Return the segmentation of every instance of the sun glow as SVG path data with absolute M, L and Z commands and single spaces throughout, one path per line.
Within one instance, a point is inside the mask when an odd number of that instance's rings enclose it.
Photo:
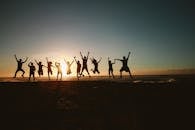
M 60 62 L 63 76 L 67 76 L 66 71 L 66 65 L 64 60 L 62 59 L 61 58 Z

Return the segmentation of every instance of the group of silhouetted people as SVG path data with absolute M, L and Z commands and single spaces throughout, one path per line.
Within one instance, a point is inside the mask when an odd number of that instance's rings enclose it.
M 72 73 L 71 68 L 71 67 L 74 62 L 75 61 L 77 65 L 76 74 L 78 81 L 80 77 L 84 76 L 83 71 L 85 70 L 87 73 L 89 77 L 91 77 L 88 68 L 88 64 L 87 64 L 89 56 L 89 52 L 88 51 L 87 56 L 83 56 L 81 52 L 80 53 L 82 59 L 82 63 L 84 64 L 81 65 L 80 61 L 74 57 L 74 58 L 71 63 L 65 59 L 64 60 L 66 64 L 67 68 L 66 72 L 67 74 L 68 75 Z M 47 69 L 48 78 L 50 81 L 50 75 L 52 75 L 53 74 L 52 67 L 55 67 L 57 70 L 57 80 L 62 80 L 62 67 L 60 63 L 59 62 L 55 62 L 55 66 L 52 65 L 52 61 L 49 61 L 47 57 L 46 59 L 47 63 L 47 66 L 43 65 L 41 61 L 38 62 L 36 59 L 35 61 L 38 66 L 38 73 L 39 77 L 43 76 L 43 67 L 46 67 Z M 115 64 L 117 60 L 122 62 L 122 66 L 120 70 L 120 76 L 122 79 L 122 73 L 123 71 L 128 72 L 130 77 L 133 79 L 131 72 L 128 66 L 128 61 L 130 54 L 130 52 L 129 51 L 127 58 L 124 56 L 123 55 L 123 59 L 114 59 L 114 62 L 111 61 L 109 57 L 108 58 L 108 71 L 109 77 L 111 77 L 115 78 L 113 72 L 113 64 Z M 16 78 L 17 73 L 20 71 L 22 71 L 22 77 L 24 77 L 25 72 L 22 68 L 23 63 L 27 62 L 28 58 L 27 56 L 24 61 L 21 59 L 18 60 L 18 59 L 16 55 L 14 55 L 15 58 L 17 62 L 17 69 L 15 73 L 14 78 Z M 102 59 L 100 56 L 99 60 L 98 60 L 93 57 L 94 58 L 90 58 L 91 61 L 95 68 L 90 70 L 95 74 L 96 73 L 100 74 L 100 72 L 98 68 L 98 66 Z M 29 69 L 29 79 L 30 81 L 32 75 L 33 79 L 34 81 L 35 79 L 35 72 L 36 68 L 33 63 L 34 62 L 30 62 L 28 65 Z M 60 75 L 60 79 L 59 77 Z M 82 70 L 81 68 L 82 67 Z

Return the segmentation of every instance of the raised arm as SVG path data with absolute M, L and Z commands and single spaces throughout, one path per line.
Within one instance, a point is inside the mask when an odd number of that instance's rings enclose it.
M 30 63 L 32 62 L 29 62 L 28 65 L 30 68 Z
M 35 62 L 39 65 L 36 59 Z
M 25 61 L 22 63 L 25 63 L 28 59 L 28 57 L 26 57 Z
M 77 63 L 76 57 L 74 57 L 75 62 Z
M 101 56 L 98 62 L 99 63 L 101 61 L 102 57 Z
M 89 56 L 89 51 L 87 54 L 87 60 Z
M 131 52 L 129 52 L 127 57 L 127 61 L 128 60 Z
M 113 60 L 115 61 L 111 64 L 115 64 L 116 63 L 116 59 Z
M 121 59 L 114 59 L 116 62 L 116 60 L 123 61 Z
M 46 57 L 46 61 L 48 62 L 48 57 Z
M 17 62 L 18 60 L 16 54 L 14 56 L 16 60 Z
M 70 65 L 71 66 L 73 64 L 74 60 L 75 59 L 73 59 Z
M 80 53 L 82 60 L 83 58 L 83 56 L 81 52 Z

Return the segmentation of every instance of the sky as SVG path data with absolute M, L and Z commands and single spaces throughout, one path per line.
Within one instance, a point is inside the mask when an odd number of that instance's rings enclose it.
M 19 0 L 11 1 L 5 1 L 0 4 L 0 62 L 0 76 L 13 76 L 17 66 L 16 62 L 13 55 L 17 54 L 18 58 L 25 59 L 26 55 L 29 59 L 23 67 L 27 73 L 29 69 L 26 64 L 35 60 L 41 61 L 46 64 L 45 56 L 54 62 L 58 61 L 64 64 L 63 57 L 72 62 L 74 56 L 81 60 L 79 53 L 81 51 L 85 55 L 90 51 L 90 57 L 102 58 L 99 68 L 103 75 L 107 74 L 108 68 L 107 57 L 113 58 L 121 58 L 131 52 L 130 58 L 128 64 L 133 74 L 148 74 L 163 73 L 171 71 L 182 70 L 189 72 L 195 69 L 195 21 L 195 9 L 193 1 L 183 0 L 171 1 L 173 0 L 146 0 L 135 1 L 113 0 L 56 0 L 44 0 L 34 1 L 27 0 L 23 1 Z M 114 66 L 114 73 L 118 74 L 121 66 L 121 62 L 117 62 Z M 76 65 L 74 62 L 72 69 L 74 76 L 76 69 Z M 90 61 L 88 61 L 89 69 L 94 68 Z

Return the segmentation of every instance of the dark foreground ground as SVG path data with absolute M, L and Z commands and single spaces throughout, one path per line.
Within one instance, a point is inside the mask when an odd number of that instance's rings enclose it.
M 193 126 L 194 118 L 193 111 L 194 113 L 194 96 L 195 78 L 192 76 L 171 76 L 176 80 L 173 82 L 151 82 L 154 80 L 146 82 L 134 82 L 116 80 L 118 81 L 110 80 L 76 81 L 66 81 L 58 82 L 54 81 L 50 82 L 0 82 L 0 118 L 1 120 L 0 129 L 5 130 L 5 129 L 36 130 L 147 130 L 165 130 L 188 129 Z

